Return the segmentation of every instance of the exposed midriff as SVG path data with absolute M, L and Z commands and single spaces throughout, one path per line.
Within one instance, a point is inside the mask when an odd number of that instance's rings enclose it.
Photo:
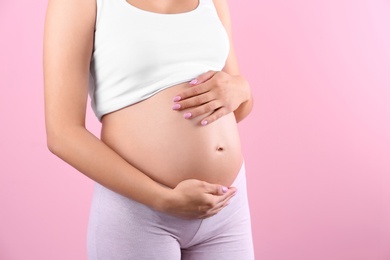
M 216 121 L 204 126 L 199 123 L 206 115 L 186 120 L 183 115 L 188 110 L 178 111 L 172 110 L 173 98 L 182 90 L 191 86 L 186 82 L 168 88 L 147 99 L 103 116 L 102 121 L 101 140 L 115 151 L 129 163 L 157 182 L 169 187 L 173 188 L 180 182 L 187 179 L 196 179 L 228 186 L 232 184 L 242 164 L 242 154 L 237 124 L 233 113 L 227 114 Z

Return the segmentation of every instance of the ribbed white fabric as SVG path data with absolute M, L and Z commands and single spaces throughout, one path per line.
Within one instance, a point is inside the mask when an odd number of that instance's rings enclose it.
M 175 14 L 163 14 L 151 12 L 137 8 L 124 0 L 97 0 L 97 11 L 93 54 L 90 66 L 89 92 L 93 110 L 100 122 L 103 115 L 146 99 L 171 86 L 188 81 L 209 70 L 220 70 L 224 67 L 229 50 L 229 41 L 228 36 L 219 18 L 212 0 L 199 0 L 198 6 L 193 11 Z

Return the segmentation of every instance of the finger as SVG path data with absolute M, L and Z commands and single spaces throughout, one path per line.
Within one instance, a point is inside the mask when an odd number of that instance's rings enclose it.
M 189 110 L 184 114 L 184 118 L 188 119 L 190 118 L 194 118 L 198 116 L 203 115 L 207 113 L 214 113 L 214 111 L 219 110 L 221 107 L 220 101 L 214 100 L 213 101 L 205 103 L 205 104 L 198 106 Z
M 174 104 L 172 107 L 173 110 L 183 110 L 189 108 L 196 107 L 211 101 L 212 99 L 213 101 L 212 94 L 209 92 L 207 92 L 202 94 L 188 98 L 182 101 L 174 103 Z
M 222 200 L 218 202 L 215 202 L 214 207 L 210 208 L 203 216 L 204 218 L 213 216 L 217 214 L 223 209 L 230 204 L 232 198 L 236 195 L 236 191 L 234 191 L 231 195 L 227 196 Z M 219 199 L 220 197 L 215 196 L 214 199 Z M 213 196 L 212 194 L 211 196 Z
M 204 126 L 210 124 L 215 121 L 222 117 L 223 116 L 229 113 L 230 113 L 230 111 L 224 107 L 219 107 L 221 108 L 215 109 L 215 111 L 206 117 L 201 121 L 201 125 Z
M 206 218 L 216 214 L 218 212 L 224 208 L 236 191 L 236 188 L 232 187 L 229 188 L 225 186 L 216 184 L 211 184 L 203 181 L 203 186 L 207 194 L 205 198 L 206 198 L 204 205 L 199 207 L 199 210 L 201 213 L 198 218 Z
M 220 212 L 221 211 L 227 206 L 230 204 L 230 200 L 229 200 L 224 203 L 217 204 L 215 208 L 211 209 L 206 213 L 210 216 L 213 216 Z
M 218 206 L 219 207 L 215 207 L 211 208 L 205 212 L 203 212 L 205 213 L 199 216 L 199 217 L 203 219 L 211 217 L 215 215 L 221 211 L 224 207 Z
M 237 191 L 238 190 L 234 187 L 230 187 L 228 192 L 226 192 L 226 194 L 222 196 L 217 198 L 219 200 L 216 205 L 225 205 L 230 202 L 231 199 L 236 195 Z
M 218 200 L 215 204 L 213 208 L 210 209 L 210 211 L 219 211 L 221 210 L 230 204 L 231 200 L 236 194 L 237 190 L 233 191 L 228 195 L 218 196 L 220 197 L 214 198 Z
M 210 70 L 200 75 L 189 82 L 190 85 L 194 86 L 202 83 L 208 80 L 214 76 L 217 72 L 218 71 L 214 71 Z
M 179 102 L 177 101 L 183 100 L 189 97 L 195 96 L 205 92 L 209 90 L 209 86 L 203 86 L 202 82 L 203 83 L 207 81 L 213 77 L 218 71 L 214 71 L 210 70 L 209 71 L 205 73 L 200 75 L 189 82 L 190 86 L 196 86 L 196 88 L 194 87 L 182 92 L 178 93 L 173 99 L 174 102 Z M 199 88 L 198 84 L 199 85 L 204 87 Z
M 182 101 L 205 93 L 210 91 L 211 87 L 210 84 L 202 84 L 195 86 L 182 91 L 176 95 L 173 99 L 173 102 L 179 103 L 180 105 L 179 101 L 183 102 Z
M 213 195 L 223 195 L 229 192 L 230 189 L 228 187 L 218 184 L 212 184 L 207 182 L 203 182 L 204 188 L 206 193 Z

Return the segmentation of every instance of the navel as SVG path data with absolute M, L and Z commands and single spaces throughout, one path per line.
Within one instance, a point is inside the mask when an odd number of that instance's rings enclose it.
M 216 150 L 219 152 L 221 152 L 225 150 L 225 148 L 221 146 L 217 146 Z

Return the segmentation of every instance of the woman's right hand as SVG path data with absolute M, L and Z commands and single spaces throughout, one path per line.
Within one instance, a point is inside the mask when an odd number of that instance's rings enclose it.
M 179 217 L 187 219 L 201 219 L 210 217 L 216 214 L 229 204 L 230 199 L 236 194 L 237 190 L 234 186 L 229 188 L 216 184 L 211 184 L 207 182 L 194 179 L 189 179 L 181 182 L 173 189 L 169 190 L 168 195 L 161 206 L 161 210 L 166 213 Z

